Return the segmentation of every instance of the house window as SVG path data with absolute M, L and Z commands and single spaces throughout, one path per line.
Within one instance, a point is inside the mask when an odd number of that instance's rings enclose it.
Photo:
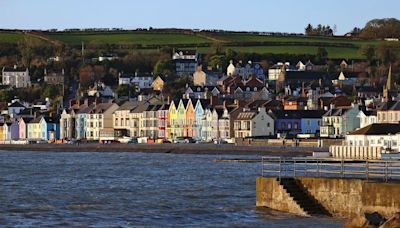
M 292 128 L 292 124 L 290 123 L 288 123 L 288 129 L 291 129 Z
M 285 129 L 286 127 L 286 125 L 283 121 L 281 124 L 281 129 Z
M 299 127 L 297 122 L 295 123 L 294 124 L 294 129 L 298 129 Z

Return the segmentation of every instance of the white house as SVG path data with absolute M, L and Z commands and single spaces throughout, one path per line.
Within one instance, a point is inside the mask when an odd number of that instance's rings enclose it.
M 101 82 L 97 82 L 93 87 L 89 88 L 88 93 L 89 96 L 104 97 L 114 97 L 115 95 L 111 88 L 110 87 L 105 85 L 105 84 Z
M 245 107 L 241 113 L 239 113 L 234 123 L 235 138 L 242 138 L 260 136 L 269 136 L 274 135 L 274 119 L 267 113 L 265 108 L 261 107 L 256 110 L 251 110 L 246 108 Z
M 176 68 L 176 74 L 179 75 L 185 75 L 183 74 L 192 75 L 196 70 L 199 59 L 199 53 L 195 50 L 178 50 L 173 53 L 173 54 L 172 58 L 175 64 Z
M 349 132 L 351 132 L 360 127 L 360 120 L 357 116 L 359 112 L 358 104 L 353 104 L 351 108 L 331 108 L 323 117 L 323 123 L 320 129 L 320 137 L 338 138 L 343 137 Z
M 153 79 L 153 75 L 149 74 L 140 74 L 136 73 L 134 74 L 123 74 L 119 76 L 119 85 L 134 85 L 138 88 L 141 89 L 145 89 L 152 88 Z
M 385 123 L 387 124 L 372 124 L 355 131 L 351 133 L 346 136 L 346 144 L 349 146 L 360 146 L 381 147 L 384 149 L 390 149 L 399 152 L 400 140 L 400 124 L 391 124 Z
M 360 120 L 360 128 L 363 128 L 367 126 L 372 124 L 377 123 L 377 116 L 375 111 L 369 111 L 361 110 L 358 114 L 357 116 Z
M 2 81 L 3 85 L 7 85 L 18 88 L 22 88 L 29 87 L 31 84 L 28 68 L 17 67 L 16 64 L 13 68 L 9 67 L 3 67 L 2 72 Z
M 8 106 L 8 116 L 9 114 L 11 118 L 15 118 L 20 112 L 26 108 L 27 107 L 23 104 L 17 99 L 16 99 L 9 103 Z

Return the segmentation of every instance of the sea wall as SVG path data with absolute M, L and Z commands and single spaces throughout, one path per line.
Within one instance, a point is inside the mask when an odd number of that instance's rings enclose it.
M 359 215 L 365 212 L 378 212 L 383 215 L 389 217 L 395 213 L 400 211 L 400 183 L 396 182 L 389 183 L 356 179 L 323 178 L 311 177 L 295 177 L 307 190 L 309 194 L 313 197 L 334 216 L 339 217 L 350 217 Z M 268 207 L 277 210 L 289 212 L 302 215 L 304 214 L 302 210 L 298 210 L 298 206 L 295 202 L 286 192 L 282 187 L 277 179 L 272 177 L 258 177 L 256 183 L 256 205 Z

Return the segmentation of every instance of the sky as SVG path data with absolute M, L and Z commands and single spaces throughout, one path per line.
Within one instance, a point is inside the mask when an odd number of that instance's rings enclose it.
M 0 0 L 0 28 L 7 29 L 48 29 L 55 28 L 61 30 L 67 28 L 121 28 L 130 29 L 151 27 L 156 28 L 172 28 L 221 29 L 228 30 L 243 31 L 285 32 L 302 33 L 308 23 L 314 24 L 336 25 L 338 35 L 346 33 L 356 27 L 363 27 L 370 19 L 393 17 L 400 19 L 400 0 L 308 0 L 304 1 L 294 0 L 277 1 L 265 0 L 140 0 L 23 0 Z

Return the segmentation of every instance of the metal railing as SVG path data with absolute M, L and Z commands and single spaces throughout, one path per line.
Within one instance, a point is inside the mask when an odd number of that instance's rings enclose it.
M 294 158 L 272 157 L 262 157 L 262 176 L 269 176 L 281 178 L 284 177 L 325 177 L 348 178 L 382 180 L 386 182 L 395 180 L 400 181 L 400 160 L 349 160 L 325 158 Z

